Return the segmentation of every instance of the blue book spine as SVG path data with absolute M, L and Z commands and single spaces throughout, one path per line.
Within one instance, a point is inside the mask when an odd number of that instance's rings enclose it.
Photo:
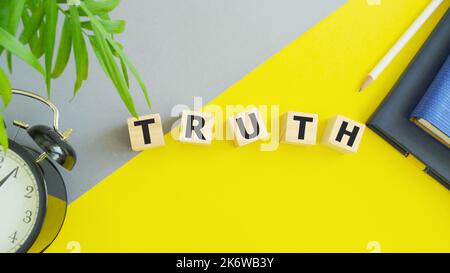
M 427 121 L 446 135 L 450 137 L 450 56 L 449 56 L 430 86 L 424 96 L 420 101 L 411 115 L 411 118 L 419 119 L 423 119 Z

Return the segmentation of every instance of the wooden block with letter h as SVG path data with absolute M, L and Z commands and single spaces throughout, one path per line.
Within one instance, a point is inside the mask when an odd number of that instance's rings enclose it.
M 232 130 L 234 141 L 236 146 L 243 146 L 251 143 L 261 139 L 265 139 L 269 136 L 264 122 L 259 112 L 256 108 L 252 108 L 247 111 L 239 113 L 235 116 L 228 118 L 228 129 Z
M 165 145 L 164 139 L 164 135 L 160 115 L 158 114 L 150 114 L 152 115 L 141 116 L 138 118 L 129 118 L 127 124 L 128 122 L 128 127 L 131 145 L 133 151 L 142 151 L 147 149 L 161 146 Z
M 355 153 L 358 151 L 361 140 L 365 129 L 365 125 L 340 115 L 335 115 L 328 123 L 324 135 L 322 139 L 322 143 L 343 153 Z
M 209 112 L 189 111 L 183 111 L 181 120 L 180 129 L 180 134 L 179 139 L 181 142 L 199 144 L 211 144 L 213 136 L 213 132 L 214 120 L 213 114 Z
M 281 142 L 290 144 L 309 145 L 316 145 L 316 140 L 318 125 L 318 115 L 316 114 L 305 113 L 299 112 L 289 111 L 282 116 L 281 132 Z

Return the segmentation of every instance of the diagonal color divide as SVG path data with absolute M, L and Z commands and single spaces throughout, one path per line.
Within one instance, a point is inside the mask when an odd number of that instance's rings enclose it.
M 170 117 L 172 107 L 178 104 L 192 105 L 194 96 L 202 96 L 205 103 L 215 97 L 344 3 L 346 0 L 234 0 L 218 1 L 196 0 L 142 0 L 138 1 L 123 1 L 113 16 L 127 21 L 126 33 L 117 36 L 125 46 L 126 51 L 139 69 L 149 86 L 154 112 L 160 112 L 167 132 L 174 119 Z M 111 84 L 95 60 L 91 53 L 91 66 L 89 79 L 74 101 L 70 102 L 75 73 L 73 63 L 70 64 L 64 78 L 54 83 L 53 99 L 62 110 L 61 117 L 61 127 L 75 128 L 71 141 L 78 152 L 79 162 L 75 169 L 71 172 L 62 171 L 68 181 L 69 202 L 74 200 L 137 154 L 130 149 L 125 120 L 130 117 Z M 6 116 L 12 123 L 12 118 L 24 120 L 31 124 L 50 122 L 50 116 L 41 105 L 24 100 L 14 98 Z M 19 62 L 14 67 L 13 85 L 18 88 L 45 91 L 42 78 Z M 146 106 L 143 98 L 135 87 L 138 112 L 143 115 L 150 112 Z M 22 143 L 30 143 L 26 134 L 21 134 L 18 140 Z M 13 128 L 8 132 L 13 135 Z
M 107 251 L 134 252 L 138 251 L 175 252 L 306 252 L 431 251 L 450 251 L 450 231 L 449 193 L 446 189 L 418 169 L 388 144 L 369 130 L 365 134 L 360 150 L 356 155 L 344 156 L 323 146 L 303 147 L 282 145 L 275 152 L 261 152 L 258 143 L 237 149 L 230 142 L 218 141 L 207 147 L 181 144 L 166 134 L 167 147 L 142 152 L 70 205 L 66 225 L 49 251 Z M 350 1 L 335 13 L 271 58 L 210 103 L 224 107 L 230 104 L 254 105 L 270 104 L 279 105 L 280 114 L 288 110 L 319 113 L 319 137 L 323 132 L 325 120 L 338 112 L 361 122 L 367 120 L 415 54 L 449 5 L 448 2 L 437 12 L 398 57 L 382 77 L 365 94 L 357 93 L 360 82 L 371 67 L 427 4 L 427 0 L 414 0 L 385 1 L 379 6 L 368 6 L 365 1 Z

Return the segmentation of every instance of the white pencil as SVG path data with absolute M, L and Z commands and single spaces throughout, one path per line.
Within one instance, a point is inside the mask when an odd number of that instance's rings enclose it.
M 417 32 L 434 12 L 438 7 L 442 4 L 443 0 L 433 0 L 422 13 L 414 22 L 396 43 L 370 73 L 362 85 L 359 91 L 361 91 L 371 84 L 375 80 L 379 77 L 379 76 L 400 52 L 403 48 L 409 41 Z

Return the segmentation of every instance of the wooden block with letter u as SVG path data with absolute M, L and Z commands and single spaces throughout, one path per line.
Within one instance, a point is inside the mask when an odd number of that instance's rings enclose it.
M 152 115 L 141 116 L 138 118 L 128 118 L 128 127 L 131 145 L 133 151 L 142 151 L 147 149 L 161 146 L 165 145 L 164 139 L 164 135 L 160 115 L 158 114 L 150 114 Z
M 343 153 L 355 153 L 358 151 L 361 140 L 365 129 L 365 125 L 340 115 L 336 115 L 331 119 L 328 122 L 324 135 L 322 139 L 322 143 Z
M 258 140 L 268 138 L 268 133 L 264 121 L 261 116 L 259 112 L 256 108 L 252 108 L 245 112 L 238 113 L 236 116 L 230 117 L 228 121 L 229 127 L 228 127 L 233 133 L 235 144 L 237 146 L 243 146 L 249 144 Z

